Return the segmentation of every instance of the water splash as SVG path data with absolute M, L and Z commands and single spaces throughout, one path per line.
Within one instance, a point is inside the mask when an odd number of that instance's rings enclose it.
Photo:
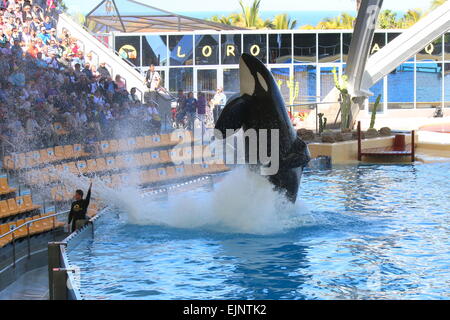
M 215 185 L 213 191 L 209 191 L 196 189 L 188 192 L 169 194 L 168 199 L 162 201 L 147 197 L 141 197 L 131 188 L 122 191 L 119 207 L 123 213 L 123 217 L 131 224 L 163 226 L 186 229 L 205 229 L 220 232 L 264 235 L 282 233 L 291 229 L 313 223 L 309 210 L 300 201 L 295 205 L 289 202 L 280 194 L 274 191 L 272 186 L 266 179 L 243 168 L 239 168 L 227 175 L 223 181 Z

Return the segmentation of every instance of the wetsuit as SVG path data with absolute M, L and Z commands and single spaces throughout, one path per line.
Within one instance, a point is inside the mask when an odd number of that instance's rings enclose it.
M 69 218 L 68 222 L 70 226 L 71 221 L 72 223 L 72 232 L 76 232 L 76 222 L 79 220 L 84 220 L 86 219 L 86 215 L 90 201 L 91 195 L 91 188 L 89 188 L 86 198 L 87 199 L 83 199 L 73 202 L 71 206 L 71 210 L 69 214 Z

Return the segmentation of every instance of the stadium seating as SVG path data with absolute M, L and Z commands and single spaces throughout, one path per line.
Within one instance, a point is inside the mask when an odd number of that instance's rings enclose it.
M 11 188 L 8 184 L 8 179 L 5 177 L 0 177 L 0 195 L 5 195 L 16 192 L 18 190 L 14 188 Z

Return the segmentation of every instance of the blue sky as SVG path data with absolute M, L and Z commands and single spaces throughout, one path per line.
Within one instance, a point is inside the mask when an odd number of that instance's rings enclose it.
M 262 0 L 261 5 L 263 11 L 277 11 L 284 12 L 305 10 L 306 11 L 353 11 L 355 8 L 355 0 L 316 0 L 312 1 L 308 0 Z M 175 12 L 209 11 L 214 12 L 222 11 L 226 12 L 233 11 L 239 11 L 238 0 L 228 0 L 224 1 L 208 0 L 138 0 L 145 3 L 164 9 Z M 394 11 L 404 11 L 411 8 L 420 8 L 425 9 L 430 6 L 431 0 L 384 0 L 383 9 L 390 9 Z M 78 12 L 87 13 L 100 1 L 96 0 L 65 0 L 71 12 Z M 243 0 L 247 3 L 251 3 L 253 0 Z

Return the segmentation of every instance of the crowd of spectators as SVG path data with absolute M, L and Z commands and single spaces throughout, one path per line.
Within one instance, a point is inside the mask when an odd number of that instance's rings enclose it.
M 125 80 L 118 75 L 113 79 L 106 64 L 95 62 L 92 52 L 85 54 L 82 43 L 72 37 L 69 30 L 62 30 L 61 34 L 57 34 L 56 25 L 58 12 L 56 0 L 15 0 L 8 1 L 0 0 L 0 136 L 14 145 L 15 151 L 20 152 L 68 144 L 93 144 L 93 140 L 116 137 L 158 133 L 161 127 L 160 118 L 156 106 L 142 103 L 135 90 L 127 91 Z

